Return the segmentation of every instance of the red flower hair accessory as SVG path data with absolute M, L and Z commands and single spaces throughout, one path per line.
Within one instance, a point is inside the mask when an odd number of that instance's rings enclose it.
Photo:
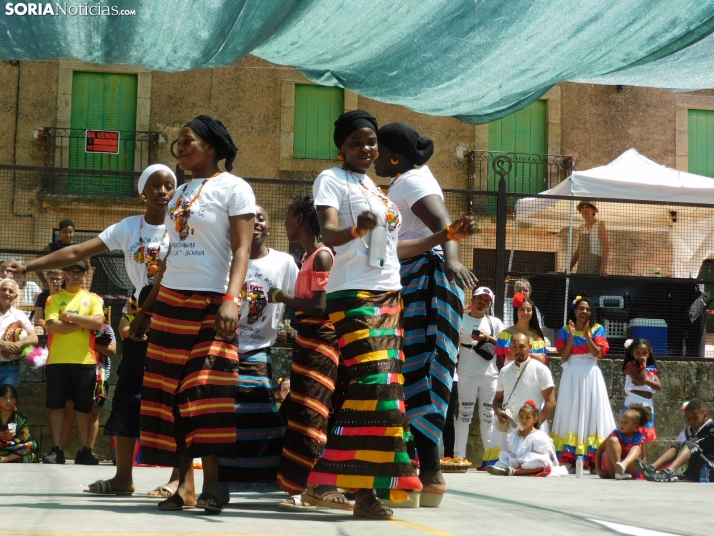
M 529 400 L 525 401 L 524 405 L 533 406 L 531 407 L 537 408 L 536 403 L 532 400 Z
M 521 307 L 523 304 L 526 298 L 525 294 L 519 292 L 514 295 L 512 299 L 512 303 L 513 307 L 517 309 Z

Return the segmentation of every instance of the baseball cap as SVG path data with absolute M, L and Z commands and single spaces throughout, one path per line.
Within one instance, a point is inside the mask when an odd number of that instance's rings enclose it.
M 483 295 L 488 296 L 491 301 L 494 301 L 495 297 L 495 296 L 492 290 L 487 287 L 479 287 L 473 292 L 472 296 L 474 296 Z
M 86 265 L 84 261 L 81 260 L 69 266 L 64 267 L 62 271 L 67 271 L 71 268 L 75 266 L 79 267 L 84 271 L 86 271 Z

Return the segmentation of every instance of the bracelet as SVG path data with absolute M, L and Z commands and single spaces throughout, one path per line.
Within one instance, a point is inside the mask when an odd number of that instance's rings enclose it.
M 461 240 L 453 236 L 454 231 L 453 227 L 449 224 L 447 224 L 445 228 L 447 232 L 447 239 L 453 241 L 458 242 Z
M 231 301 L 235 303 L 240 309 L 240 299 L 232 295 L 227 294 L 223 296 L 223 301 Z
M 640 371 L 644 370 L 646 368 L 646 364 L 640 364 L 635 361 L 631 361 L 630 363 L 633 367 L 635 370 Z
M 278 303 L 277 299 L 279 295 L 282 295 L 283 293 L 284 292 L 280 289 L 276 289 L 278 288 L 274 289 L 271 295 L 271 302 L 274 303 Z
M 357 228 L 356 224 L 354 225 L 353 225 L 350 231 L 352 237 L 354 238 L 358 238 L 359 236 L 357 233 Z
M 67 313 L 66 318 L 66 322 L 71 324 L 73 322 L 70 319 L 70 315 L 71 314 Z
M 153 317 L 154 313 L 152 312 L 146 311 L 142 308 L 141 307 L 137 307 L 137 315 L 139 312 L 143 312 L 146 316 Z

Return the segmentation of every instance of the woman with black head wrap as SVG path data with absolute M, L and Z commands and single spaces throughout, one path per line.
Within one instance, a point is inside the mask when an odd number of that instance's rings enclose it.
M 219 456 L 235 457 L 236 431 L 234 404 L 238 373 L 237 327 L 240 311 L 240 295 L 247 269 L 255 218 L 255 196 L 246 181 L 218 169 L 218 162 L 225 158 L 225 170 L 230 171 L 237 152 L 229 133 L 221 122 L 202 114 L 187 124 L 179 133 L 177 156 L 181 168 L 192 173 L 192 179 L 177 189 L 170 203 L 166 224 L 171 249 L 152 292 L 131 326 L 131 337 L 141 339 L 151 321 L 141 404 L 141 458 L 144 463 L 155 465 L 171 465 L 179 468 L 179 487 L 173 496 L 159 504 L 161 510 L 180 510 L 194 505 L 214 514 L 221 511 L 218 465 Z M 203 461 L 203 490 L 197 500 L 191 470 L 193 457 Z
M 392 519 L 393 513 L 381 499 L 402 502 L 410 498 L 408 492 L 422 489 L 406 450 L 409 427 L 404 405 L 401 344 L 402 340 L 399 257 L 415 255 L 453 237 L 457 239 L 473 232 L 472 221 L 466 218 L 455 225 L 451 233 L 445 229 L 435 234 L 397 245 L 401 218 L 398 209 L 365 174 L 377 156 L 377 120 L 365 111 L 357 110 L 342 115 L 335 123 L 334 139 L 344 166 L 323 171 L 314 182 L 313 192 L 324 243 L 335 250 L 335 259 L 327 287 L 326 308 L 337 335 L 341 362 L 346 366 L 350 383 L 323 452 L 308 479 L 308 490 L 301 496 L 308 504 L 332 487 L 351 489 L 358 488 L 353 511 L 355 516 L 377 519 Z
M 458 243 L 452 240 L 414 257 L 401 259 L 402 298 L 404 307 L 404 329 L 409 335 L 404 344 L 404 377 L 407 412 L 420 462 L 420 479 L 422 483 L 421 506 L 439 506 L 446 490 L 446 483 L 441 474 L 438 448 L 444 428 L 458 353 L 464 294 L 462 289 L 476 287 L 477 279 L 458 261 Z M 374 162 L 377 175 L 392 178 L 388 196 L 398 207 L 402 218 L 399 240 L 425 237 L 450 226 L 452 222 L 439 185 L 426 164 L 434 150 L 434 142 L 429 138 L 420 136 L 415 129 L 404 123 L 395 122 L 383 126 L 378 132 L 380 158 Z

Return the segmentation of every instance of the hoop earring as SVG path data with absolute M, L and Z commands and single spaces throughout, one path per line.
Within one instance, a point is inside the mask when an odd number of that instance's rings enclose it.
M 146 195 L 142 193 L 141 192 L 140 197 L 141 199 L 145 201 L 146 199 Z
M 375 160 L 378 159 L 380 154 L 378 150 L 376 153 Z
M 338 154 L 338 158 L 340 161 L 344 161 L 344 156 L 342 152 L 339 152 Z
M 396 165 L 399 163 L 399 160 L 394 158 L 393 156 L 390 160 L 391 164 Z

